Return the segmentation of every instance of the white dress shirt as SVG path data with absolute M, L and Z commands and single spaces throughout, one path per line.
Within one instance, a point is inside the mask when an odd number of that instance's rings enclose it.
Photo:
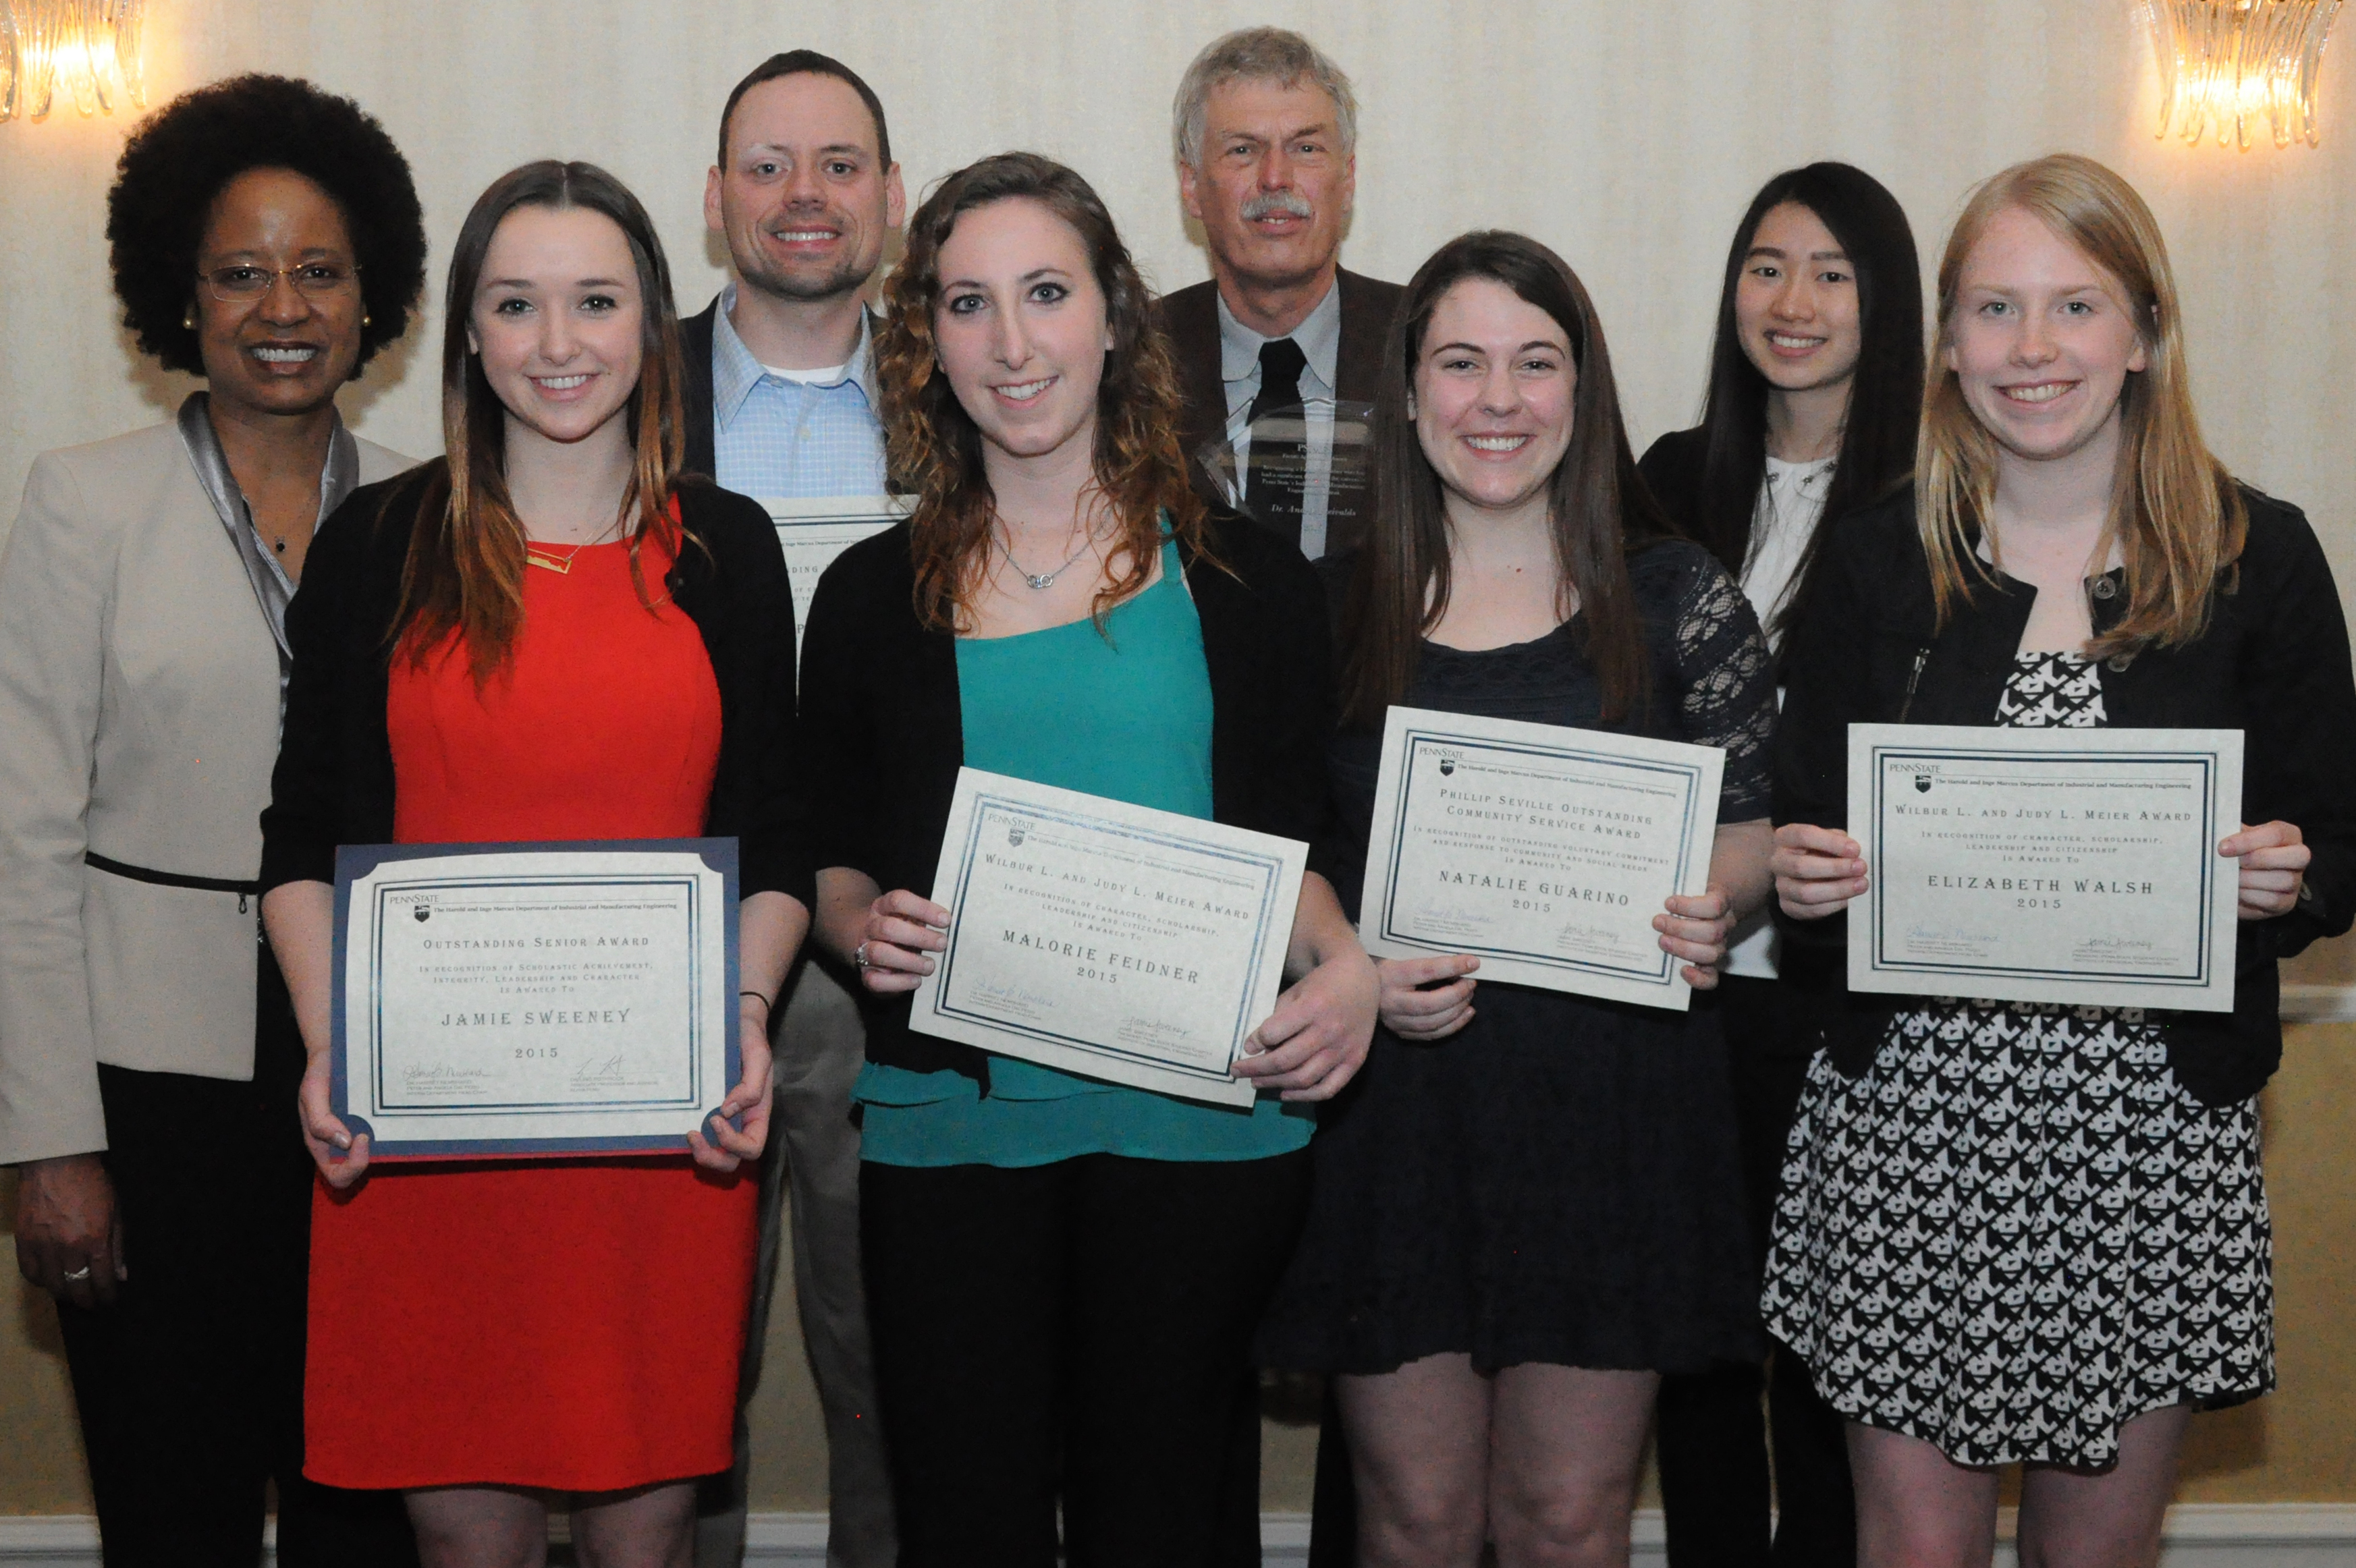
M 1791 463 L 1770 456 L 1757 497 L 1741 585 L 1763 627 L 1769 627 L 1794 584 L 1797 571 L 1820 519 L 1837 459 L 1828 458 L 1808 463 Z M 1764 907 L 1738 927 L 1730 942 L 1725 973 L 1770 979 L 1778 976 L 1780 938 Z

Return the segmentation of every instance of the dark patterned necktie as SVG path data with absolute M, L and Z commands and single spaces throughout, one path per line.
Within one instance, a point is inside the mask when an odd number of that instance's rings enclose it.
M 1246 501 L 1252 516 L 1298 547 L 1307 462 L 1300 378 L 1306 367 L 1305 355 L 1290 337 L 1269 339 L 1259 350 L 1260 384 L 1246 416 L 1253 430 Z M 1258 428 L 1260 420 L 1273 414 L 1284 416 L 1266 436 Z

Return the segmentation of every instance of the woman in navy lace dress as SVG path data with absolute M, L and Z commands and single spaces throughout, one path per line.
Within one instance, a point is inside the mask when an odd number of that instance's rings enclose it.
M 1640 1451 L 1659 1373 L 1756 1359 L 1760 1349 L 1723 1038 L 1708 996 L 1733 919 L 1765 901 L 1772 678 L 1756 618 L 1737 585 L 1702 546 L 1672 539 L 1635 471 L 1593 305 L 1560 258 L 1522 236 L 1484 232 L 1452 240 L 1420 269 L 1402 307 L 1375 419 L 1382 512 L 1356 558 L 1341 564 L 1345 726 L 1332 753 L 1334 785 L 1355 841 L 1341 860 L 1362 868 L 1384 715 L 1392 703 L 1722 746 L 1728 753 L 1708 893 L 1671 900 L 1654 923 L 1700 995 L 1684 1014 L 1476 979 L 1468 956 L 1386 962 L 1382 1019 L 1367 1069 L 1320 1127 L 1312 1215 L 1260 1345 L 1269 1363 L 1333 1372 L 1357 1489 L 1361 1562 L 1471 1564 L 1493 1538 L 1502 1563 L 1624 1563 Z

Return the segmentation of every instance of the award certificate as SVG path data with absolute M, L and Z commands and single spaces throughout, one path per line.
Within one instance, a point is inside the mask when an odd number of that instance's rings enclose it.
M 1360 921 L 1360 935 L 1369 954 L 1398 958 L 1465 953 L 1482 960 L 1477 976 L 1619 1000 L 1684 1010 L 1691 989 L 1651 924 L 1670 895 L 1705 892 L 1724 761 L 1720 749 L 1560 727 L 1393 706 L 1386 723 Z
M 796 617 L 798 668 L 801 637 L 818 583 L 829 565 L 848 547 L 894 526 L 909 513 L 914 498 L 894 495 L 801 499 L 764 498 L 760 503 L 772 517 L 785 556 Z
M 1870 890 L 1851 906 L 1847 985 L 1853 990 L 2224 1012 L 2233 1007 L 2238 872 L 2215 848 L 2239 825 L 2244 741 L 2241 731 L 1991 728 L 1851 724 L 1848 745 L 1850 834 L 1865 848 Z
M 688 1151 L 688 1131 L 706 1125 L 738 1076 L 736 840 L 696 839 L 593 844 L 348 846 L 338 848 L 336 896 L 331 1104 L 354 1132 L 370 1134 L 372 1159 Z
M 968 768 L 959 772 L 933 896 L 951 912 L 948 948 L 914 994 L 913 1029 L 1087 1076 L 1205 1101 L 1248 1106 L 1258 1091 L 1229 1072 L 1248 1034 L 1274 1010 L 1304 869 L 1305 844 Z

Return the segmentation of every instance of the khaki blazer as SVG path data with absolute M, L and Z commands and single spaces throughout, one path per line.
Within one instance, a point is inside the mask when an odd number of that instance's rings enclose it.
M 95 1063 L 240 1081 L 252 1076 L 259 900 L 245 894 L 150 884 L 87 867 L 84 852 L 160 872 L 234 882 L 255 879 L 279 731 L 279 654 L 236 549 L 202 487 L 176 427 L 167 423 L 36 459 L 17 519 L 0 556 L 0 1165 L 106 1147 Z M 360 483 L 384 478 L 412 465 L 409 459 L 359 440 Z

